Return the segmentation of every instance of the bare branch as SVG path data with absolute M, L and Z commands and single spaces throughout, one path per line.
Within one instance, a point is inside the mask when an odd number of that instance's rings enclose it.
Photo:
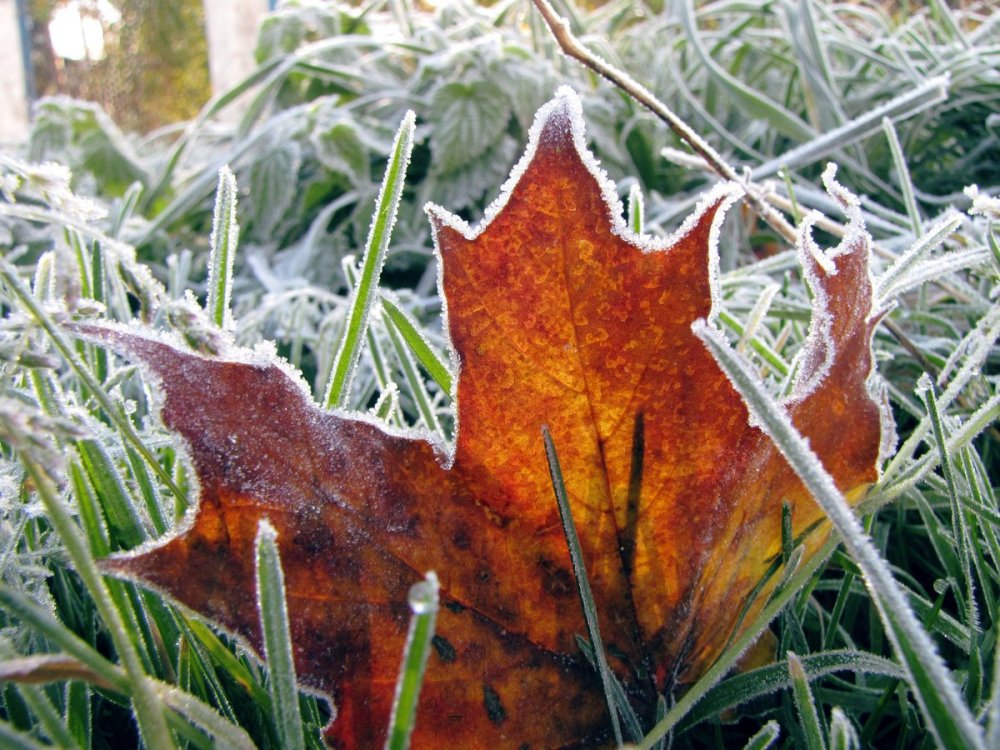
M 745 198 L 764 221 L 787 241 L 794 246 L 796 234 L 795 230 L 785 218 L 762 198 L 764 190 L 745 178 L 703 139 L 651 92 L 624 72 L 619 70 L 587 49 L 572 33 L 567 22 L 554 9 L 548 0 L 533 0 L 534 4 L 549 27 L 556 41 L 565 54 L 577 60 L 618 87 L 648 109 L 668 126 L 682 141 L 703 158 L 713 172 L 724 179 L 738 183 L 744 190 Z

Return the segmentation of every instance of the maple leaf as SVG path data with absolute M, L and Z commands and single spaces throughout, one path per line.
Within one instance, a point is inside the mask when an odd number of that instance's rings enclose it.
M 749 423 L 745 405 L 690 326 L 712 316 L 717 291 L 715 245 L 723 215 L 738 193 L 730 186 L 713 190 L 670 240 L 636 237 L 625 227 L 614 189 L 585 147 L 579 101 L 565 88 L 537 116 L 527 152 L 481 227 L 475 230 L 440 208 L 429 207 L 441 264 L 448 333 L 456 356 L 458 428 L 452 451 L 416 433 L 393 431 L 362 416 L 317 408 L 300 377 L 272 354 L 234 349 L 211 359 L 124 329 L 84 329 L 150 369 L 162 383 L 162 421 L 185 439 L 200 487 L 198 507 L 179 534 L 152 547 L 104 561 L 107 570 L 145 582 L 261 648 L 252 553 L 259 523 L 266 517 L 279 534 L 297 672 L 303 683 L 331 694 L 337 712 L 328 737 L 340 747 L 373 747 L 383 742 L 408 621 L 407 590 L 430 569 L 440 577 L 442 605 L 413 738 L 414 746 L 545 747 L 599 744 L 607 739 L 607 717 L 597 676 L 581 658 L 573 637 L 586 631 L 540 435 L 545 424 L 557 447 L 611 665 L 648 719 L 659 693 L 696 677 L 711 665 L 738 626 L 751 593 L 780 556 L 782 504 L 786 503 L 809 555 L 827 535 L 821 513 L 766 435 Z M 799 254 L 815 299 L 813 319 L 785 408 L 843 491 L 857 499 L 875 478 L 882 431 L 881 407 L 869 392 L 872 330 L 877 321 L 868 266 L 869 239 L 855 210 L 843 244 L 824 254 L 804 235 Z

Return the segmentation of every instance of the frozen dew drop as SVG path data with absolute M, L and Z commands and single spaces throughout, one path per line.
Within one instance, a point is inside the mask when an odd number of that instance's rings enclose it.
M 426 574 L 425 580 L 413 584 L 409 590 L 408 599 L 411 609 L 415 615 L 423 615 L 435 612 L 438 608 L 438 601 L 439 583 L 435 572 L 431 571 Z

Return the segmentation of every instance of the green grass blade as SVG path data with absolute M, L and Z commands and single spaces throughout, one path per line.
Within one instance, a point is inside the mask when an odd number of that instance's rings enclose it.
M 174 711 L 205 731 L 213 738 L 212 747 L 218 750 L 253 750 L 257 747 L 245 730 L 233 723 L 227 720 L 214 709 L 190 693 L 162 682 L 155 682 L 154 687 L 164 703 Z
M 97 500 L 85 476 L 85 472 L 76 461 L 70 463 L 68 467 L 70 484 L 73 489 L 74 497 L 82 528 L 92 552 L 95 556 L 102 557 L 111 553 L 112 548 L 109 534 Z
M 0 585 L 0 605 L 64 652 L 77 660 L 102 680 L 124 693 L 128 691 L 128 681 L 116 667 L 102 655 L 60 622 L 49 612 L 25 595 L 4 585 Z
M 409 746 L 411 733 L 415 724 L 418 701 L 433 637 L 439 604 L 439 584 L 436 574 L 432 571 L 427 573 L 424 580 L 411 586 L 408 597 L 412 614 L 401 667 L 397 683 L 385 748 L 389 750 L 406 750 Z
M 987 720 L 986 743 L 987 747 L 1000 747 L 1000 649 L 995 649 L 994 656 L 993 677 L 989 705 L 986 712 Z
M 374 372 L 380 392 L 379 401 L 376 405 L 375 412 L 383 419 L 400 425 L 404 424 L 402 414 L 398 406 L 398 388 L 392 377 L 385 353 L 381 342 L 371 325 L 366 332 L 366 341 Z M 354 256 L 346 256 L 341 263 L 350 292 L 357 286 L 357 274 Z
M 824 650 L 828 650 L 832 648 L 837 638 L 837 631 L 855 580 L 855 574 L 851 571 L 845 571 L 834 605 L 830 612 L 828 623 L 827 623 L 823 646 Z
M 139 455 L 132 449 L 126 446 L 128 462 L 143 500 L 146 511 L 150 518 L 156 536 L 161 536 L 167 532 L 168 525 L 161 502 L 159 490 L 152 480 L 146 466 Z
M 750 336 L 747 340 L 747 345 L 752 349 L 779 375 L 786 376 L 790 374 L 790 365 L 764 341 L 754 336 Z M 746 336 L 746 327 L 725 310 L 720 309 L 717 313 L 719 322 L 734 332 L 742 338 Z
M 405 378 L 411 396 L 416 404 L 419 413 L 426 427 L 433 432 L 443 435 L 443 430 L 423 381 L 411 355 L 411 351 L 404 343 L 401 336 L 391 318 L 385 317 L 383 322 Z
M 613 695 L 612 679 L 599 629 L 597 610 L 587 575 L 582 553 L 571 511 L 555 446 L 547 427 L 543 426 L 542 432 L 553 488 L 565 534 L 576 579 L 589 637 L 601 680 L 617 746 L 621 747 L 623 743 L 621 729 Z
M 444 393 L 451 395 L 453 382 L 450 366 L 446 362 L 430 345 L 420 330 L 419 324 L 401 307 L 393 296 L 383 291 L 381 297 L 383 310 L 416 358 Z
M 106 626 L 129 679 L 129 691 L 142 738 L 150 750 L 165 750 L 174 746 L 160 703 L 150 685 L 138 653 L 126 629 L 122 614 L 117 608 L 80 531 L 73 520 L 71 510 L 57 491 L 50 477 L 27 451 L 21 451 L 22 463 L 35 485 L 35 489 L 45 508 L 50 521 L 62 540 L 69 556 L 94 601 L 94 605 Z
M 92 747 L 93 735 L 93 718 L 90 708 L 92 697 L 92 690 L 88 684 L 78 681 L 73 681 L 66 684 L 65 695 L 65 720 L 67 727 L 73 736 L 77 745 L 87 748 Z
M 731 676 L 707 691 L 679 725 L 683 731 L 711 717 L 761 697 L 791 687 L 791 682 L 788 663 L 783 661 Z M 896 663 L 878 655 L 854 650 L 836 650 L 808 655 L 800 658 L 799 662 L 811 680 L 833 673 L 848 671 L 861 674 L 900 678 L 906 675 Z
M 915 237 L 920 238 L 923 233 L 922 222 L 916 200 L 913 185 L 902 144 L 900 143 L 898 135 L 891 119 L 884 117 L 882 121 L 882 127 L 888 141 L 904 203 L 911 228 Z
M 748 623 L 743 632 L 734 638 L 712 666 L 675 702 L 667 713 L 647 734 L 637 746 L 638 750 L 650 750 L 676 726 L 688 717 L 703 698 L 735 667 L 742 656 L 757 640 L 771 621 L 780 614 L 799 590 L 813 579 L 815 574 L 825 563 L 838 544 L 830 539 L 814 556 L 803 561 L 798 569 L 786 583 L 784 588 L 771 597 L 758 615 Z
M 147 536 L 138 512 L 120 474 L 101 444 L 94 439 L 83 439 L 76 443 L 81 462 L 92 485 L 97 492 L 104 515 L 107 520 L 112 543 L 118 548 L 130 549 L 142 543 Z
M 808 678 L 801 662 L 794 652 L 787 653 L 789 675 L 791 680 L 793 697 L 806 743 L 806 750 L 826 750 L 826 744 L 824 740 L 818 711 Z
M 969 532 L 965 511 L 961 503 L 955 479 L 951 456 L 948 452 L 946 435 L 939 410 L 934 385 L 926 373 L 917 381 L 917 394 L 923 399 L 928 415 L 931 421 L 935 447 L 938 453 L 942 473 L 944 477 L 951 506 L 953 537 L 961 567 L 961 576 L 965 585 L 964 595 L 967 620 L 967 625 L 973 633 L 978 630 L 979 621 L 974 588 L 970 547 L 972 542 Z
M 268 521 L 263 520 L 259 523 L 256 544 L 256 568 L 259 612 L 266 660 L 268 667 L 270 688 L 281 747 L 287 750 L 305 750 L 303 725 L 300 712 L 285 593 L 284 576 L 276 541 L 277 533 Z
M 860 746 L 860 740 L 854 727 L 841 708 L 835 706 L 831 711 L 831 717 L 829 737 L 829 750 L 857 750 Z
M 67 362 L 89 393 L 99 404 L 103 412 L 121 432 L 125 438 L 146 461 L 176 497 L 183 498 L 184 494 L 172 477 L 163 467 L 136 431 L 132 424 L 79 357 L 51 318 L 37 302 L 18 277 L 16 268 L 0 257 L 0 276 L 18 301 L 44 330 L 59 353 Z
M 230 305 L 232 286 L 232 272 L 238 245 L 239 227 L 237 220 L 237 189 L 236 178 L 228 166 L 223 166 L 219 172 L 210 244 L 208 290 L 206 310 L 211 320 L 221 328 L 231 328 L 233 323 Z
M 390 158 L 378 196 L 362 262 L 361 271 L 345 324 L 343 336 L 335 357 L 324 401 L 327 408 L 342 407 L 348 395 L 369 320 L 371 308 L 377 294 L 379 279 L 396 217 L 414 141 L 415 116 L 412 111 L 406 114 L 395 137 Z
M 38 685 L 21 684 L 16 686 L 21 698 L 33 714 L 39 728 L 57 747 L 70 749 L 79 747 L 74 738 L 64 723 L 60 714 L 53 705 L 45 691 Z
M 640 741 L 644 735 L 638 718 L 630 705 L 624 688 L 614 673 L 610 672 L 612 695 L 617 710 L 627 730 L 633 741 Z M 598 667 L 591 644 L 581 636 L 577 634 L 576 639 L 578 647 L 592 668 L 596 671 Z M 661 719 L 666 712 L 664 696 L 660 695 L 657 707 L 658 713 L 662 707 Z
M 51 746 L 42 743 L 38 741 L 31 736 L 18 730 L 5 721 L 0 720 L 0 745 L 8 750 L 51 750 Z
M 832 522 L 848 551 L 860 569 L 897 655 L 907 672 L 909 684 L 931 732 L 943 748 L 985 748 L 981 729 L 962 699 L 955 682 L 937 651 L 930 637 L 917 620 L 900 586 L 893 577 L 887 563 L 879 554 L 835 484 L 805 440 L 794 428 L 783 409 L 772 397 L 746 363 L 733 352 L 722 334 L 703 321 L 694 323 L 693 330 L 704 342 L 759 422 Z
M 628 225 L 635 234 L 642 234 L 644 226 L 644 203 L 642 191 L 638 183 L 633 183 L 630 188 L 628 198 L 627 208 L 628 212 Z
M 770 720 L 755 734 L 749 739 L 744 747 L 744 750 L 766 750 L 772 746 L 777 740 L 780 735 L 780 725 L 774 720 Z

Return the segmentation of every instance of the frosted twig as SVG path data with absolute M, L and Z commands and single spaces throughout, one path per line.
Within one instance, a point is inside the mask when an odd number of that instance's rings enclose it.
M 745 198 L 764 221 L 787 241 L 794 246 L 796 235 L 794 228 L 781 214 L 763 199 L 763 191 L 758 185 L 747 180 L 714 149 L 650 91 L 626 74 L 590 51 L 573 35 L 566 20 L 557 13 L 548 0 L 532 0 L 551 31 L 556 41 L 565 54 L 577 60 L 618 87 L 648 109 L 661 120 L 686 144 L 703 158 L 713 172 L 724 179 L 737 183 L 743 188 Z

